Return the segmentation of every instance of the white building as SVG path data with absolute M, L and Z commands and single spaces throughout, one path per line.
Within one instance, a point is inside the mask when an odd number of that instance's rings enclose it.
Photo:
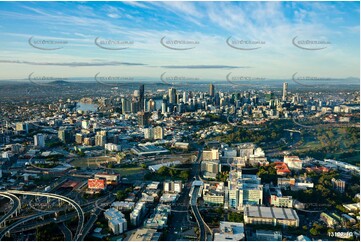
M 224 221 L 220 221 L 220 232 L 218 233 L 214 233 L 214 241 L 240 241 L 245 239 L 244 229 L 244 225 L 243 223 L 229 222 Z
M 124 216 L 124 214 L 114 208 L 109 208 L 111 209 L 107 209 L 104 213 L 105 218 L 108 220 L 108 226 L 112 231 L 115 235 L 121 234 L 127 230 L 127 222 Z
M 180 193 L 182 190 L 182 181 L 165 181 L 163 184 L 164 192 L 167 193 Z
M 286 163 L 289 168 L 289 169 L 294 170 L 300 170 L 302 169 L 302 165 L 303 163 L 298 156 L 284 156 L 284 163 Z
M 226 191 L 226 203 L 228 200 L 228 207 L 239 210 L 243 210 L 245 205 L 262 205 L 263 201 L 263 185 L 261 185 L 261 179 L 255 175 L 248 175 L 244 174 L 240 171 L 234 171 L 234 170 L 230 172 L 228 180 L 228 188 Z
M 105 143 L 105 149 L 109 151 L 120 151 L 122 150 L 121 145 L 119 145 L 111 143 L 107 143 L 106 145 Z
M 44 148 L 45 146 L 45 138 L 43 134 L 39 133 L 39 134 L 34 135 L 34 146 L 41 148 Z
M 145 204 L 144 202 L 138 202 L 135 207 L 131 214 L 130 215 L 130 221 L 133 226 L 137 226 L 140 225 L 141 220 L 144 215 L 146 209 Z

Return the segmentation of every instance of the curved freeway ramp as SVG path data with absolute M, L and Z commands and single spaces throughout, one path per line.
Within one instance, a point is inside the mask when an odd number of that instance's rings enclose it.
M 74 236 L 74 240 L 78 240 L 82 233 L 84 225 L 84 213 L 80 205 L 73 200 L 67 197 L 55 194 L 48 193 L 34 192 L 26 191 L 8 190 L 7 193 L 9 193 L 23 195 L 37 196 L 58 199 L 65 202 L 69 203 L 76 211 L 78 215 L 78 224 L 75 235 Z
M 10 193 L 4 192 L 0 192 L 0 196 L 3 197 L 8 198 L 11 202 L 12 204 L 12 208 L 4 215 L 0 218 L 0 227 L 4 227 L 3 224 L 5 225 L 7 219 L 13 215 L 13 214 L 17 214 L 18 210 L 19 212 L 21 208 L 21 203 L 20 199 L 16 196 Z
M 13 229 L 18 226 L 22 224 L 35 219 L 41 217 L 45 215 L 49 214 L 51 213 L 41 213 L 39 214 L 33 215 L 20 220 L 14 223 L 13 223 L 5 228 L 5 229 L 0 232 L 0 240 L 2 240 L 5 235 Z

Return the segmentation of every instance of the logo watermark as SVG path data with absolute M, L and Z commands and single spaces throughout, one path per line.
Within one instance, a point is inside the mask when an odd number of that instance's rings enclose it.
M 124 50 L 129 48 L 134 45 L 134 41 L 124 40 L 103 39 L 99 38 L 101 37 L 96 37 L 94 41 L 95 45 L 102 49 L 109 50 Z
M 197 77 L 186 76 L 180 75 L 167 75 L 166 76 L 167 72 L 165 72 L 160 75 L 160 80 L 164 83 L 168 85 L 177 86 L 186 86 L 191 85 L 190 81 L 200 81 L 201 79 Z
M 165 36 L 161 38 L 160 43 L 160 44 L 166 48 L 173 50 L 181 50 L 181 51 L 194 49 L 196 46 L 200 44 L 200 42 L 196 40 L 177 39 L 166 39 L 166 36 Z
M 313 51 L 326 49 L 331 43 L 330 41 L 324 40 L 318 40 L 302 39 L 298 39 L 298 36 L 295 36 L 292 40 L 292 44 L 296 47 L 304 50 L 308 50 Z
M 235 76 L 237 75 L 232 75 L 232 72 L 231 72 L 226 75 L 226 81 L 234 86 L 248 86 L 252 84 L 250 83 L 245 83 L 245 82 L 264 81 L 267 79 L 264 77 L 259 77 L 251 76 L 241 75 Z M 244 83 L 236 83 L 238 82 L 242 82 Z
M 58 50 L 64 48 L 64 46 L 68 44 L 68 41 L 64 40 L 52 39 L 34 39 L 34 36 L 33 36 L 28 39 L 28 41 L 29 45 L 37 49 L 47 51 Z
M 135 80 L 135 78 L 130 76 L 109 76 L 111 75 L 104 76 L 99 73 L 101 72 L 99 72 L 95 74 L 94 79 L 97 83 L 108 86 L 115 87 L 122 85 L 129 84 L 129 82 L 131 82 Z
M 58 77 L 42 75 L 37 75 L 33 72 L 28 75 L 28 79 L 30 83 L 37 85 L 44 86 L 53 86 L 57 83 L 61 84 L 65 84 L 67 79 L 69 78 L 62 77 Z
M 266 43 L 265 41 L 259 40 L 249 40 L 241 39 L 239 40 L 235 39 L 231 36 L 226 39 L 226 44 L 230 47 L 239 50 L 243 50 L 247 51 L 252 50 L 256 50 L 262 48 Z
M 292 75 L 292 81 L 298 84 L 303 86 L 310 87 L 319 86 L 315 83 L 322 81 L 330 81 L 334 79 L 327 77 L 305 76 L 295 76 L 298 74 L 297 72 Z M 314 83 L 312 84 L 305 84 L 307 83 Z

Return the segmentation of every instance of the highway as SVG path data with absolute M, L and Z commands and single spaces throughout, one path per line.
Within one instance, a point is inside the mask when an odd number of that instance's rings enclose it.
M 71 230 L 66 226 L 64 222 L 60 223 L 58 225 L 60 229 L 64 235 L 64 240 L 67 241 L 72 241 L 72 237 L 73 237 Z
M 12 208 L 4 215 L 0 218 L 0 227 L 3 227 L 3 223 L 5 225 L 7 219 L 10 217 L 14 214 L 15 214 L 17 215 L 17 211 L 20 211 L 21 207 L 21 203 L 19 198 L 16 196 L 10 193 L 4 192 L 0 192 L 0 196 L 4 197 L 9 199 L 12 204 Z
M 200 234 L 200 241 L 205 241 L 207 238 L 207 234 L 205 226 L 202 218 L 200 213 L 198 209 L 197 203 L 198 195 L 200 188 L 201 187 L 197 186 L 193 188 L 193 192 L 191 198 L 191 208 L 192 212 L 194 215 L 198 225 Z
M 199 211 L 197 202 L 199 195 L 201 187 L 200 185 L 192 185 L 193 187 L 191 190 L 191 195 L 190 193 L 191 199 L 190 198 L 191 204 L 191 208 L 192 212 L 194 215 L 198 225 L 200 234 L 200 238 L 199 238 L 201 241 L 212 240 L 211 238 L 212 236 L 208 237 L 208 230 L 211 235 L 212 235 L 212 231 L 204 221 Z M 195 171 L 196 172 L 194 184 L 196 182 L 202 182 L 202 178 L 200 176 L 201 167 L 202 149 L 199 149 L 197 160 L 198 165 Z
M 74 236 L 74 240 L 78 240 L 78 239 L 82 232 L 84 224 L 84 213 L 80 205 L 71 199 L 60 195 L 48 193 L 32 192 L 26 191 L 8 190 L 7 192 L 9 193 L 23 195 L 38 196 L 43 197 L 47 197 L 61 200 L 62 201 L 69 203 L 76 211 L 78 216 L 78 224 L 75 235 Z
M 39 213 L 32 216 L 27 217 L 16 222 L 6 227 L 5 228 L 5 229 L 0 232 L 0 240 L 2 240 L 4 236 L 14 228 L 21 224 L 22 224 L 35 219 L 46 215 L 51 213 L 52 212 L 47 213 L 43 212 L 45 213 Z
M 82 233 L 80 237 L 79 236 L 79 241 L 84 241 L 84 240 L 86 236 L 90 231 L 96 221 L 97 221 L 98 217 L 103 210 L 104 212 L 104 209 L 99 206 L 98 203 L 100 200 L 104 204 L 106 200 L 106 204 L 111 204 L 115 199 L 115 197 L 114 196 L 110 196 L 112 194 L 109 194 L 109 196 L 105 197 L 98 200 L 95 203 L 96 208 L 94 212 L 92 212 L 90 217 L 86 224 L 85 225 Z
M 93 226 L 96 221 L 97 221 L 98 217 L 100 214 L 102 210 L 98 208 L 91 214 L 91 215 L 89 219 L 85 225 L 83 231 L 83 232 L 79 238 L 79 241 L 84 241 L 84 240 L 86 236 L 90 231 L 90 230 Z

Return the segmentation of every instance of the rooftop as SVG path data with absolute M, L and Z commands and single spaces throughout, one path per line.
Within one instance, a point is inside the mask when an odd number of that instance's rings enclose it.
M 284 219 L 297 220 L 299 219 L 297 214 L 295 210 L 288 208 L 269 207 L 253 206 L 247 206 L 245 209 L 245 216 L 249 217 L 268 218 Z

